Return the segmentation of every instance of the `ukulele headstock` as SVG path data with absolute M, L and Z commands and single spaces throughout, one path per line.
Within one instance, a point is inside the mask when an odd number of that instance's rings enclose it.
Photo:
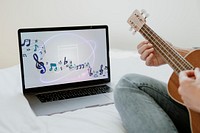
M 134 33 L 140 30 L 146 22 L 146 18 L 150 15 L 148 14 L 147 14 L 145 10 L 142 10 L 141 12 L 137 10 L 135 10 L 128 19 L 127 21 L 130 26 L 131 26 L 130 30 L 134 29 L 136 31 L 132 32 Z M 144 15 L 146 16 L 143 16 Z

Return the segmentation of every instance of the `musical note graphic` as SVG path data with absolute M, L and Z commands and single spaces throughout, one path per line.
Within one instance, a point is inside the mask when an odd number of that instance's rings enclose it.
M 106 76 L 105 75 L 108 69 L 106 65 L 103 69 L 103 63 L 102 65 L 101 63 L 100 68 L 98 71 L 91 69 L 93 68 L 89 66 L 88 70 L 87 68 L 88 72 L 88 75 L 91 77 L 95 77 L 96 78 L 102 75 L 102 76 Z
M 61 59 L 58 63 L 60 66 L 62 63 Z
M 37 50 L 39 46 L 36 44 L 35 45 L 34 51 L 38 51 Z
M 27 55 L 26 54 L 22 54 L 23 57 L 27 57 Z
M 21 56 L 26 57 L 27 57 L 26 59 L 32 58 L 34 53 L 35 54 L 37 54 L 37 57 L 34 55 L 35 58 L 39 57 L 38 58 L 38 61 L 44 60 L 43 59 L 46 53 L 46 51 L 44 43 L 42 40 L 34 39 L 23 39 L 21 44 L 23 55 Z
M 39 51 L 38 55 L 39 55 L 41 61 L 43 59 L 44 55 L 42 51 Z
M 56 63 L 50 63 L 50 67 L 49 71 L 52 71 L 54 67 L 54 71 L 57 71 L 57 67 Z
M 22 46 L 26 45 L 27 47 L 30 46 L 31 40 L 29 39 L 24 39 L 24 42 L 20 45 Z
M 42 49 L 41 49 L 45 54 L 46 52 L 46 50 L 45 45 L 42 45 Z
M 98 76 L 98 71 L 95 72 L 94 70 L 94 77 L 97 78 Z
M 92 76 L 93 75 L 92 70 L 91 66 L 90 68 L 89 66 L 88 71 L 89 76 Z
M 102 75 L 103 73 L 103 65 L 101 63 L 100 68 L 99 72 L 101 72 L 98 74 Z
M 85 65 L 84 67 L 84 64 L 80 64 L 76 66 L 76 70 L 83 69 L 84 69 Z
M 91 65 L 90 67 L 90 62 L 86 62 L 78 64 L 72 63 L 74 62 L 66 57 L 65 57 L 62 59 L 58 60 L 58 62 L 45 62 L 45 65 L 44 64 L 41 60 L 44 53 L 43 52 L 45 51 L 41 51 L 41 50 L 37 52 L 38 54 L 35 53 L 33 56 L 35 61 L 36 61 L 36 67 L 37 69 L 41 69 L 40 73 L 43 74 L 46 72 L 46 68 L 45 66 L 49 66 L 49 72 L 58 71 L 65 71 L 65 69 L 68 69 L 70 71 L 74 71 L 85 70 L 83 69 L 87 70 L 88 76 L 91 77 L 97 78 L 101 76 L 106 76 L 108 68 L 102 64 L 101 64 L 98 66 L 100 67 L 95 70 Z
M 69 61 L 65 58 L 67 57 L 64 57 L 64 64 L 65 66 L 68 62 Z
M 45 45 L 41 45 L 43 46 L 39 46 L 38 50 L 39 48 L 38 53 L 38 54 L 40 58 L 41 61 L 46 53 Z
M 72 65 L 71 63 L 69 66 L 70 71 L 71 70 L 75 70 L 77 68 L 76 64 Z
M 61 60 L 55 63 L 49 62 L 45 62 L 45 65 L 44 64 L 41 60 L 43 59 L 44 51 L 45 47 L 43 45 L 42 50 L 40 46 L 39 46 L 39 51 L 33 54 L 33 57 L 36 62 L 36 67 L 37 69 L 41 69 L 40 73 L 43 74 L 46 72 L 46 68 L 45 66 L 49 66 L 49 71 L 64 71 L 64 69 L 67 69 L 71 71 L 76 71 L 80 70 L 85 69 L 88 71 L 88 76 L 96 78 L 100 76 L 105 76 L 108 68 L 102 64 L 100 64 L 99 69 L 93 69 L 89 62 L 86 62 L 78 64 L 72 63 L 74 62 L 66 57 L 65 57 Z M 34 47 L 37 48 L 38 48 L 38 47 Z M 25 58 L 25 55 L 24 56 Z
M 36 62 L 36 67 L 37 69 L 41 69 L 40 72 L 42 74 L 44 74 L 46 71 L 46 69 L 43 62 L 39 62 L 38 59 L 38 55 L 37 54 L 33 54 L 33 57 Z

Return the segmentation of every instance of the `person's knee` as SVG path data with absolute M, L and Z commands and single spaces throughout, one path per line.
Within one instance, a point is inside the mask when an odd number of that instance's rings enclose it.
M 117 84 L 115 88 L 115 89 L 120 91 L 124 89 L 122 88 L 129 88 L 134 86 L 134 85 L 139 83 L 140 81 L 141 83 L 141 78 L 145 77 L 144 76 L 137 74 L 131 73 L 133 74 L 127 74 L 122 77 Z
M 142 75 L 134 74 L 127 74 L 125 75 L 120 79 L 115 88 L 114 93 L 114 98 L 117 100 L 122 99 L 129 94 L 130 94 L 130 93 L 133 89 L 137 89 L 137 85 L 141 76 Z

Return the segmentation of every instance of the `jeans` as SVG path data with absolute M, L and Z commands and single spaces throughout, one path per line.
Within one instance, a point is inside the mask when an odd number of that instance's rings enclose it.
M 141 75 L 135 74 L 127 74 L 121 78 L 117 85 L 114 91 L 114 95 L 115 105 L 121 117 L 123 124 L 124 128 L 126 129 L 128 133 L 178 133 L 176 132 L 183 133 L 191 133 L 190 128 L 188 110 L 184 106 L 179 104 L 170 98 L 167 91 L 167 85 L 164 83 L 155 79 Z

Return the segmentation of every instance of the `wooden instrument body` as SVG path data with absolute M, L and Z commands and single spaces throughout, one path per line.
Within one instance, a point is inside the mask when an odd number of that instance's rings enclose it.
M 171 98 L 175 100 L 177 102 L 183 105 L 184 105 L 182 100 L 181 97 L 178 92 L 179 82 L 178 76 L 174 71 L 170 78 L 168 84 L 168 92 Z M 200 133 L 200 113 L 195 112 L 190 109 L 188 109 L 189 113 L 190 121 L 190 125 L 193 133 Z M 193 51 L 185 56 L 185 59 L 191 63 L 194 67 L 200 67 L 200 50 L 197 50 Z

